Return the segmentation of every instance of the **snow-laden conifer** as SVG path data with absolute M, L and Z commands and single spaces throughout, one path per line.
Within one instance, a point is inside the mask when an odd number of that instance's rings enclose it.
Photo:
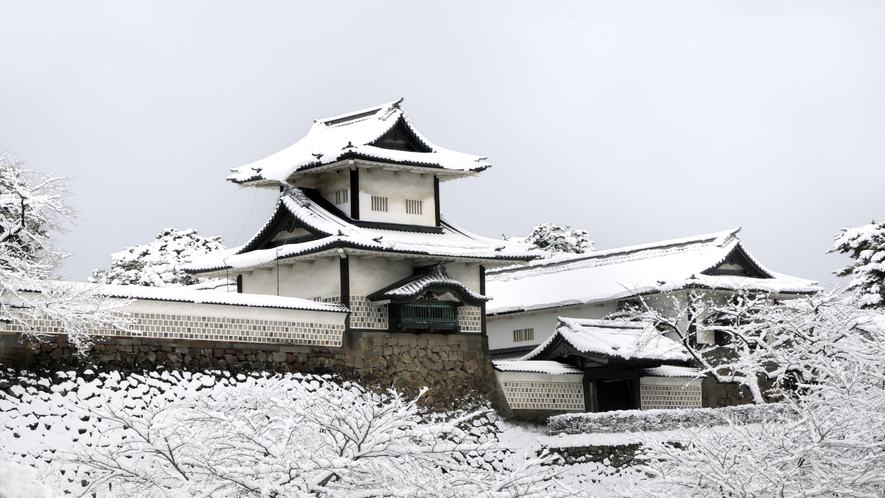
M 583 229 L 574 229 L 569 226 L 562 226 L 551 223 L 543 223 L 533 227 L 529 236 L 525 238 L 511 237 L 505 237 L 505 240 L 524 242 L 531 247 L 554 253 L 574 253 L 578 254 L 595 251 L 594 242 L 590 239 L 587 231 Z
M 851 264 L 833 272 L 842 277 L 851 277 L 851 281 L 846 289 L 854 291 L 857 297 L 859 306 L 863 308 L 885 308 L 885 223 L 878 223 L 874 222 L 860 227 L 843 229 L 834 236 L 835 242 L 830 252 L 846 253 L 854 260 Z
M 96 269 L 91 276 L 90 281 L 101 283 L 124 285 L 135 285 L 161 287 L 196 284 L 203 280 L 183 271 L 180 267 L 191 258 L 205 255 L 211 252 L 225 249 L 219 236 L 206 237 L 200 236 L 195 229 L 180 230 L 175 228 L 166 228 L 159 233 L 153 242 L 129 247 L 122 251 L 112 254 L 112 264 L 108 270 Z

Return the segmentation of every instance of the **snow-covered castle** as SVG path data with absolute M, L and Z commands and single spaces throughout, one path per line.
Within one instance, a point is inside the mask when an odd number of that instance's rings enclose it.
M 752 258 L 739 242 L 736 231 L 579 255 L 551 255 L 518 242 L 490 239 L 466 231 L 441 216 L 440 182 L 474 176 L 491 166 L 485 158 L 444 149 L 427 140 L 411 124 L 397 102 L 315 121 L 306 137 L 280 152 L 234 170 L 227 179 L 241 186 L 279 190 L 279 200 L 264 226 L 245 245 L 192 262 L 188 272 L 236 281 L 236 293 L 104 285 L 105 294 L 132 299 L 126 309 L 134 321 L 129 331 L 96 331 L 109 337 L 96 345 L 92 360 L 103 368 L 130 370 L 166 368 L 290 371 L 337 374 L 345 378 L 408 390 L 429 389 L 424 401 L 435 408 L 454 406 L 465 396 L 482 394 L 501 410 L 527 414 L 721 404 L 713 393 L 704 395 L 679 344 L 644 326 L 612 324 L 601 319 L 633 298 L 693 288 L 727 291 L 751 288 L 788 298 L 818 290 L 813 282 L 772 273 Z M 15 327 L 0 325 L 0 345 L 7 347 L 2 360 L 47 367 L 66 356 L 63 334 L 39 351 L 14 346 Z M 38 325 L 51 331 L 52 322 Z

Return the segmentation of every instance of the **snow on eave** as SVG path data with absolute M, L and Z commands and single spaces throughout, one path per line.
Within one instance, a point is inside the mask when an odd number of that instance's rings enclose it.
M 582 370 L 573 366 L 560 363 L 556 361 L 548 360 L 496 360 L 492 362 L 494 369 L 503 372 L 511 372 L 538 373 L 552 375 L 577 374 L 583 374 Z
M 474 306 L 480 306 L 491 298 L 476 293 L 462 283 L 452 278 L 447 274 L 443 265 L 437 264 L 423 270 L 417 268 L 414 274 L 398 281 L 366 296 L 367 300 L 374 301 L 413 297 L 421 295 L 430 287 L 440 287 L 453 289 L 462 294 L 459 298 L 467 297 L 466 304 Z
M 550 257 L 536 260 L 525 266 L 514 266 L 494 269 L 490 269 L 487 273 L 487 278 L 494 279 L 499 275 L 523 272 L 541 267 L 558 266 L 564 267 L 562 271 L 568 271 L 568 266 L 588 260 L 631 255 L 653 250 L 662 250 L 693 245 L 712 243 L 719 247 L 723 247 L 734 240 L 739 240 L 736 235 L 742 228 L 738 228 L 719 232 L 642 244 L 578 254 L 566 253 L 556 254 Z
M 632 322 L 558 317 L 558 323 L 553 334 L 546 340 L 529 353 L 518 360 L 532 360 L 559 341 L 563 341 L 577 352 L 595 357 L 625 361 L 638 360 L 669 362 L 683 362 L 691 359 L 685 350 L 676 351 L 681 345 L 664 336 L 649 322 Z M 599 341 L 599 347 L 579 343 L 583 341 Z M 606 333 L 599 330 L 609 329 L 613 332 L 612 337 L 605 337 Z M 625 333 L 631 330 L 636 332 L 635 337 Z M 618 341 L 620 335 L 627 336 L 622 338 Z M 602 346 L 611 347 L 611 351 Z M 647 352 L 645 348 L 652 348 Z
M 823 290 L 817 282 L 787 275 L 772 272 L 774 279 L 757 279 L 750 277 L 707 276 L 702 274 L 697 281 L 691 282 L 687 280 L 677 283 L 670 282 L 660 286 L 654 286 L 626 288 L 621 292 L 601 298 L 585 300 L 576 299 L 547 303 L 540 303 L 528 305 L 503 306 L 499 308 L 488 309 L 486 313 L 489 317 L 537 312 L 614 302 L 630 298 L 694 289 L 701 289 L 715 291 L 742 291 L 763 293 L 782 298 L 787 298 L 815 294 Z M 743 279 L 743 282 L 730 282 L 731 279 Z M 714 280 L 713 283 L 701 280 Z M 765 285 L 769 283 L 776 285 Z
M 206 290 L 197 290 L 180 287 L 152 287 L 129 285 L 97 284 L 78 284 L 82 285 L 94 285 L 93 289 L 97 294 L 114 298 L 179 302 L 188 302 L 196 304 L 209 304 L 256 307 L 290 309 L 309 311 L 344 313 L 350 312 L 348 308 L 336 303 L 322 303 L 300 298 L 267 295 L 217 292 Z
M 676 366 L 670 365 L 662 365 L 662 366 L 651 368 L 641 369 L 641 373 L 645 376 L 652 377 L 685 378 L 703 378 L 704 376 L 698 368 Z
M 271 248 L 247 250 L 259 237 L 263 237 L 273 224 L 273 217 L 248 244 L 225 253 L 211 254 L 184 265 L 185 271 L 192 273 L 206 273 L 223 271 L 229 269 L 247 269 L 267 264 L 277 260 L 304 256 L 334 249 L 344 254 L 346 249 L 352 250 L 436 258 L 454 261 L 459 260 L 493 264 L 532 260 L 539 257 L 538 251 L 528 251 L 521 245 L 491 239 L 473 234 L 441 218 L 442 233 L 427 233 L 411 230 L 405 225 L 401 231 L 391 227 L 383 228 L 371 228 L 354 225 L 351 220 L 328 211 L 305 195 L 298 187 L 286 186 L 281 194 L 275 216 L 283 209 L 287 210 L 297 222 L 312 232 L 326 237 L 300 242 L 286 243 Z
M 389 163 L 442 169 L 453 172 L 477 173 L 491 166 L 484 157 L 467 154 L 436 146 L 415 130 L 399 106 L 401 100 L 336 117 L 316 120 L 307 135 L 292 145 L 265 158 L 233 169 L 227 179 L 238 184 L 253 183 L 257 184 L 268 180 L 287 181 L 296 173 L 335 163 L 347 158 L 362 158 Z M 422 152 L 384 148 L 372 144 L 395 127 L 399 122 L 430 152 Z

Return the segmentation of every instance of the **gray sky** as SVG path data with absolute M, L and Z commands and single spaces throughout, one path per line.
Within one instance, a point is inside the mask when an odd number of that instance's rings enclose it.
M 413 124 L 436 145 L 487 156 L 494 166 L 480 177 L 443 183 L 442 213 L 452 221 L 485 236 L 526 235 L 534 224 L 548 221 L 587 229 L 601 249 L 740 227 L 747 249 L 770 269 L 833 284 L 840 280 L 829 273 L 848 259 L 825 254 L 837 229 L 885 219 L 885 10 L 882 1 L 741 1 L 727 2 L 393 2 L 0 2 L 0 147 L 16 152 L 31 168 L 71 176 L 72 203 L 80 214 L 79 226 L 60 239 L 60 246 L 74 253 L 62 271 L 80 281 L 126 246 L 149 242 L 163 227 L 196 228 L 202 235 L 221 235 L 228 246 L 244 243 L 269 216 L 276 194 L 238 188 L 224 180 L 230 168 L 269 156 L 305 135 L 314 118 L 338 114 L 405 97 L 403 107 Z

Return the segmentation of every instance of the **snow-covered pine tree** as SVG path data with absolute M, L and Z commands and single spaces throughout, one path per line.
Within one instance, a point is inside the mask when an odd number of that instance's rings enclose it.
M 849 265 L 833 272 L 839 276 L 853 278 L 846 289 L 855 291 L 858 301 L 858 305 L 862 308 L 885 308 L 885 223 L 878 223 L 874 222 L 855 228 L 842 229 L 834 236 L 835 241 L 834 246 L 829 252 L 847 253 L 854 261 Z
M 67 254 L 57 248 L 51 240 L 51 232 L 62 232 L 75 216 L 66 201 L 67 193 L 64 177 L 57 177 L 26 169 L 23 162 L 10 152 L 0 152 L 0 319 L 10 323 L 26 337 L 39 340 L 43 334 L 33 325 L 37 319 L 54 321 L 68 336 L 71 343 L 82 353 L 88 349 L 90 331 L 120 326 L 124 321 L 113 312 L 123 304 L 97 295 L 90 290 L 72 283 L 57 281 L 53 275 L 60 262 Z
M 200 236 L 195 229 L 180 230 L 175 228 L 166 228 L 159 233 L 153 242 L 129 247 L 122 251 L 112 254 L 112 263 L 109 270 L 96 269 L 90 278 L 92 282 L 109 284 L 151 286 L 160 287 L 196 284 L 203 280 L 187 273 L 181 269 L 182 264 L 193 258 L 224 249 L 219 236 L 206 237 Z
M 594 242 L 590 240 L 588 232 L 582 229 L 573 229 L 569 226 L 562 226 L 551 223 L 543 223 L 533 227 L 531 234 L 527 237 L 526 242 L 535 247 L 549 252 L 558 253 L 579 253 L 591 252 L 595 250 L 593 246 Z

